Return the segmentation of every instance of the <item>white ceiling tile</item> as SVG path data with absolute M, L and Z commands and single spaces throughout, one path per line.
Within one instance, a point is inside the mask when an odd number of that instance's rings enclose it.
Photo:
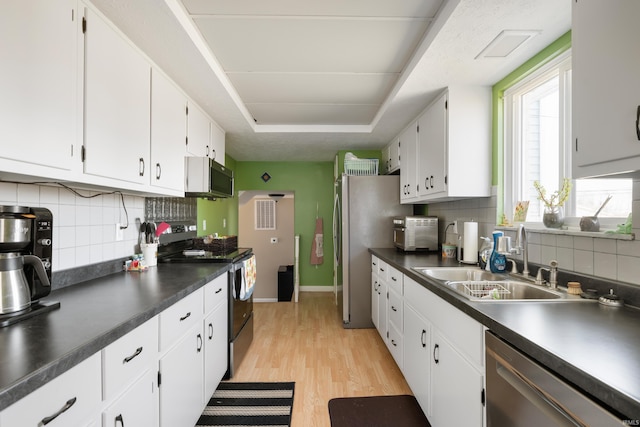
M 325 103 L 342 104 L 346 103 L 357 104 L 381 104 L 397 79 L 397 74 L 352 74 L 286 73 L 231 73 L 229 78 L 243 100 L 247 103 Z
M 401 71 L 426 30 L 428 22 L 420 19 L 350 19 L 263 17 L 238 17 L 208 18 L 196 17 L 195 22 L 216 57 L 226 72 L 244 71 L 249 72 L 265 71 L 300 72 L 363 72 L 384 73 Z
M 325 0 L 321 1 L 313 0 L 246 0 L 242 1 L 232 0 L 184 0 L 183 2 L 188 12 L 193 15 L 204 14 L 235 15 L 249 14 L 257 15 L 342 16 L 361 16 L 434 17 L 443 0 L 348 0 Z
M 272 124 L 309 125 L 339 125 L 366 124 L 370 123 L 377 110 L 378 105 L 342 105 L 320 104 L 247 104 L 249 110 L 254 116 L 258 124 Z

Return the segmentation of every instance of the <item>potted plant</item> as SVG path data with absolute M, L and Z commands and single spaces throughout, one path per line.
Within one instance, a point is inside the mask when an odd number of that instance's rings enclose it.
M 561 228 L 564 223 L 564 219 L 563 206 L 569 196 L 571 189 L 571 180 L 568 178 L 564 178 L 561 189 L 548 196 L 545 188 L 541 185 L 539 181 L 534 181 L 534 186 L 538 193 L 538 200 L 542 201 L 544 205 L 543 222 L 546 227 L 551 228 Z

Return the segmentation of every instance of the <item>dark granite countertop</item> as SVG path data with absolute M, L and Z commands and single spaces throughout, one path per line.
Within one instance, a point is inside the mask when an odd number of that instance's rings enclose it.
M 145 272 L 117 273 L 54 291 L 45 300 L 61 302 L 60 308 L 51 312 L 39 315 L 10 326 L 0 329 L 0 411 L 79 363 L 215 278 L 229 270 L 230 264 L 160 264 Z
M 439 254 L 427 253 L 405 253 L 392 249 L 370 249 L 371 253 L 388 263 L 481 323 L 506 341 L 580 389 L 631 420 L 640 420 L 640 310 L 631 307 L 617 308 L 603 306 L 594 301 L 566 302 L 525 302 L 503 303 L 472 302 L 441 285 L 435 280 L 429 279 L 412 270 L 411 267 L 459 266 L 457 262 L 440 258 Z

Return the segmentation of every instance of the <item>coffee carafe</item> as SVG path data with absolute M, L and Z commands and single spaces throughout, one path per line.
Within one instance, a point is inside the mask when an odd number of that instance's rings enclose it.
M 51 263 L 51 252 L 52 216 L 49 210 L 42 208 L 31 208 L 19 206 L 0 206 L 0 315 L 8 315 L 28 310 L 33 302 L 50 293 Z
M 15 253 L 9 253 L 5 254 L 0 254 L 0 314 L 9 314 L 19 312 L 30 308 L 31 304 L 31 296 L 30 287 L 24 272 L 24 264 L 28 265 L 32 267 L 36 273 L 40 281 L 50 286 L 49 281 L 47 276 L 41 259 L 33 255 L 22 255 Z

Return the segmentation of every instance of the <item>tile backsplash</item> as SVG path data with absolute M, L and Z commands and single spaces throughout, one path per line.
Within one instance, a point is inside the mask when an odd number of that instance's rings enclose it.
M 125 257 L 134 254 L 138 243 L 138 229 L 135 219 L 144 220 L 144 197 L 125 195 L 121 198 L 120 193 L 103 192 L 75 189 L 79 195 L 66 188 L 54 185 L 19 184 L 0 182 L 0 205 L 17 205 L 33 207 L 44 207 L 52 211 L 53 217 L 53 245 L 52 268 L 54 272 Z M 116 224 L 128 225 L 123 231 L 121 240 L 116 240 Z
M 640 240 L 622 240 L 609 237 L 591 237 L 566 234 L 551 234 L 531 229 L 527 232 L 529 253 L 529 262 L 548 265 L 549 261 L 554 259 L 558 261 L 560 269 L 622 282 L 640 285 Z M 454 244 L 457 237 L 449 227 L 446 237 L 444 234 L 446 225 L 458 219 L 472 219 L 478 222 L 479 236 L 490 237 L 495 227 L 497 212 L 497 196 L 485 198 L 472 199 L 431 204 L 428 208 L 428 214 L 439 217 L 440 237 L 441 242 L 445 239 Z M 633 216 L 640 219 L 640 181 L 634 181 L 633 202 Z M 637 220 L 633 230 L 636 236 L 640 236 Z M 505 234 L 510 236 L 515 240 L 516 231 L 509 231 Z

